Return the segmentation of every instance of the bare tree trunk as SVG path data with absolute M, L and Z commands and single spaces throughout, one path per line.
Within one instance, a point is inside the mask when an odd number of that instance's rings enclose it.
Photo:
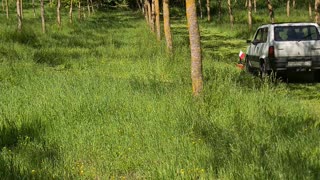
M 2 0 L 2 10 L 5 11 L 5 9 L 4 0 Z
M 151 30 L 153 31 L 154 25 L 153 27 L 152 18 L 152 12 L 151 8 L 152 10 L 151 5 L 149 0 L 146 0 L 147 4 L 148 13 L 148 17 L 149 21 L 148 19 L 149 25 Z
M 21 18 L 22 20 L 24 16 L 23 13 L 23 0 L 20 0 L 20 10 Z
M 311 0 L 309 0 L 309 16 L 311 20 L 312 18 L 312 9 Z
M 45 18 L 44 14 L 45 16 L 44 5 L 44 0 L 40 0 L 41 13 L 42 27 L 42 32 L 45 33 L 46 31 L 45 22 Z
M 248 0 L 248 20 L 249 32 L 253 31 L 252 30 L 252 5 L 251 0 Z
M 142 3 L 141 5 L 139 0 L 136 0 L 136 4 L 138 5 L 138 9 L 142 11 L 143 12 L 144 11 L 142 7 Z
M 87 0 L 87 4 L 88 16 L 92 15 L 91 14 L 90 2 L 91 1 Z
M 57 0 L 57 17 L 58 29 L 61 29 L 61 18 L 60 14 L 61 0 Z
M 34 0 L 32 0 L 32 4 L 33 12 L 33 16 L 36 17 L 35 4 Z
M 85 19 L 86 18 L 85 7 L 82 6 L 82 11 L 83 19 Z
M 232 10 L 231 1 L 232 0 L 228 0 L 228 9 L 230 20 L 231 28 L 233 28 L 234 22 L 234 18 Z
M 18 25 L 17 28 L 18 26 L 18 31 L 20 31 L 21 33 L 22 29 L 22 22 L 21 11 L 19 10 L 21 10 L 20 6 L 21 6 L 20 2 L 22 1 L 18 0 L 16 2 L 17 17 L 18 21 Z
M 294 0 L 292 2 L 292 8 L 295 9 L 296 7 L 296 1 Z
M 163 0 L 163 12 L 164 28 L 164 32 L 166 40 L 167 49 L 169 53 L 172 53 L 173 48 L 172 43 L 172 37 L 170 25 L 170 21 L 169 4 L 169 0 Z
M 73 0 L 70 0 L 70 4 L 69 15 L 69 21 L 72 25 L 73 21 Z
M 245 0 L 245 8 L 248 8 L 248 0 Z
M 199 8 L 200 14 L 200 18 L 203 19 L 202 6 L 201 0 L 198 0 Z
M 272 5 L 270 0 L 267 0 L 267 6 L 269 11 L 269 15 L 271 23 L 272 23 L 276 22 L 274 20 L 274 13 Z
M 159 4 L 159 0 L 155 0 L 155 14 L 156 24 L 156 28 L 157 40 L 159 41 L 161 40 L 161 36 L 160 21 L 160 11 Z
M 287 12 L 287 17 L 290 17 L 290 0 L 287 0 L 287 8 L 286 6 Z
M 256 5 L 256 0 L 254 0 L 254 12 L 256 13 L 257 12 Z
M 91 7 L 92 11 L 91 11 L 93 15 L 95 13 L 93 1 L 91 0 L 90 1 Z
M 143 13 L 144 12 L 145 19 L 148 25 L 150 26 L 149 23 L 149 19 L 148 12 L 149 14 L 148 9 L 147 1 L 145 0 L 144 4 L 143 8 L 144 7 Z
M 8 20 L 9 18 L 9 11 L 8 4 L 8 0 L 6 0 L 6 16 Z
M 193 96 L 197 97 L 198 96 L 199 96 L 202 91 L 203 87 L 202 68 L 201 46 L 200 41 L 200 36 L 199 27 L 197 19 L 196 6 L 195 0 L 186 0 L 186 11 L 188 24 L 189 34 L 190 43 L 191 55 L 191 70 L 192 88 Z
M 320 0 L 315 0 L 315 5 L 314 9 L 315 13 L 315 23 L 320 24 Z
M 210 0 L 206 0 L 207 16 L 207 21 L 211 22 L 209 21 L 211 21 L 210 8 Z M 218 1 L 221 2 L 221 0 Z
M 151 7 L 151 20 L 152 18 L 151 25 L 151 29 L 154 33 L 155 31 L 155 0 L 152 0 Z
M 80 22 L 81 19 L 81 1 L 79 0 L 78 5 L 78 18 Z

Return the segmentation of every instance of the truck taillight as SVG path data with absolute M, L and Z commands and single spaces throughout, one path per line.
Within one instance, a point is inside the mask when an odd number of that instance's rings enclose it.
M 270 58 L 274 58 L 275 57 L 274 50 L 274 46 L 270 46 L 268 50 L 268 57 Z

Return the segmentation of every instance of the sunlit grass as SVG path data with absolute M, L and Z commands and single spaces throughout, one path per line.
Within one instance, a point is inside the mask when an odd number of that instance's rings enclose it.
M 157 42 L 140 15 L 129 11 L 117 11 L 99 12 L 86 20 L 69 25 L 65 17 L 62 31 L 55 29 L 54 9 L 49 11 L 48 32 L 42 35 L 39 19 L 33 19 L 31 13 L 24 18 L 30 23 L 25 25 L 22 35 L 15 31 L 15 22 L 8 22 L 8 28 L 0 27 L 0 35 L 4 39 L 0 53 L 0 176 L 4 179 L 170 179 L 260 179 L 301 179 L 305 178 L 318 179 L 320 170 L 319 157 L 319 119 L 309 107 L 292 93 L 291 88 L 284 84 L 273 84 L 267 80 L 262 80 L 235 68 L 238 52 L 247 46 L 240 35 L 247 28 L 241 24 L 235 32 L 230 29 L 224 30 L 228 25 L 217 26 L 213 23 L 209 24 L 201 23 L 202 41 L 204 57 L 204 93 L 200 99 L 191 98 L 190 64 L 185 21 L 173 21 L 175 55 L 168 56 L 163 42 Z M 301 90 L 296 94 L 306 94 Z

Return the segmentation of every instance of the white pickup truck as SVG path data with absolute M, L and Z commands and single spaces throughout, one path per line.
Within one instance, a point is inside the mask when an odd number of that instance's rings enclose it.
M 318 76 L 320 69 L 320 41 L 319 26 L 314 23 L 280 23 L 278 24 L 269 24 L 260 26 L 255 33 L 253 40 L 246 40 L 250 45 L 248 46 L 246 54 L 246 67 L 249 72 L 260 72 L 262 76 L 268 73 L 275 72 L 280 74 L 289 72 L 311 72 Z

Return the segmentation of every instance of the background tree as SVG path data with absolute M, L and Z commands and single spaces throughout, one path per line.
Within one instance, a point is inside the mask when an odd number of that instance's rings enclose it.
M 70 0 L 69 14 L 69 22 L 72 23 L 73 23 L 73 0 Z
M 61 0 L 57 0 L 57 19 L 58 29 L 61 29 L 61 18 L 60 14 Z
M 210 9 L 210 0 L 206 0 L 207 16 L 207 21 L 211 21 L 211 15 L 210 12 L 211 14 Z M 221 2 L 220 0 L 218 1 Z
M 32 4 L 33 12 L 33 16 L 36 17 L 35 3 L 34 0 L 32 0 Z
M 42 32 L 45 33 L 46 32 L 45 17 L 44 2 L 44 0 L 40 0 L 41 15 Z
M 169 0 L 163 0 L 163 14 L 164 28 L 164 32 L 166 40 L 167 49 L 169 53 L 172 53 L 172 48 L 173 50 L 172 43 L 172 37 L 170 23 L 170 19 L 169 4 Z
M 151 5 L 149 0 L 146 0 L 147 6 L 147 8 L 148 12 L 147 10 L 148 16 L 149 22 L 148 20 L 150 28 L 153 32 L 154 25 L 153 27 L 152 16 L 152 12 L 151 8 L 152 10 Z
M 308 0 L 308 4 L 309 14 L 310 19 L 312 19 L 312 7 L 311 2 L 312 4 L 311 0 Z
M 90 0 L 91 7 L 91 11 L 94 15 L 95 12 L 94 7 L 93 0 Z M 141 0 L 141 1 L 142 1 L 143 0 Z
M 234 18 L 232 10 L 231 1 L 232 0 L 228 0 L 228 9 L 230 20 L 230 24 L 232 29 L 233 28 L 234 22 Z
M 248 20 L 249 32 L 253 31 L 252 30 L 252 5 L 251 0 L 248 0 Z
M 91 14 L 90 2 L 91 1 L 87 0 L 87 6 L 88 16 L 92 15 Z
M 151 5 L 151 29 L 154 33 L 155 31 L 155 0 L 152 0 Z
M 82 19 L 81 6 L 81 0 L 78 0 L 78 20 L 80 21 Z
M 295 9 L 296 7 L 296 1 L 294 0 L 292 2 L 292 8 Z
M 16 3 L 17 16 L 18 22 L 18 31 L 22 31 L 22 20 L 21 11 L 21 7 L 20 9 L 21 3 L 20 5 L 21 1 L 19 0 L 17 0 Z
M 193 96 L 199 96 L 203 88 L 202 66 L 201 48 L 199 28 L 197 18 L 196 7 L 195 0 L 186 0 L 186 10 L 188 26 L 191 54 L 191 70 L 192 88 Z
M 22 20 L 23 18 L 23 0 L 20 0 L 20 13 Z
M 203 19 L 202 6 L 202 0 L 198 0 L 199 10 L 200 14 L 200 18 Z
M 269 12 L 269 16 L 271 23 L 274 23 L 274 14 L 273 7 L 270 0 L 267 0 L 267 7 Z
M 5 0 L 6 12 L 6 16 L 8 20 L 9 18 L 9 13 L 8 0 Z
M 290 15 L 290 0 L 287 0 L 286 10 L 287 14 L 287 17 L 291 16 Z
M 159 4 L 159 0 L 156 0 L 154 1 L 155 5 L 155 14 L 156 28 L 157 40 L 159 40 L 160 42 L 161 38 L 160 23 L 160 11 Z
M 315 14 L 315 22 L 318 24 L 320 24 L 320 15 L 319 17 L 320 13 L 320 0 L 315 0 L 315 10 L 314 8 Z

